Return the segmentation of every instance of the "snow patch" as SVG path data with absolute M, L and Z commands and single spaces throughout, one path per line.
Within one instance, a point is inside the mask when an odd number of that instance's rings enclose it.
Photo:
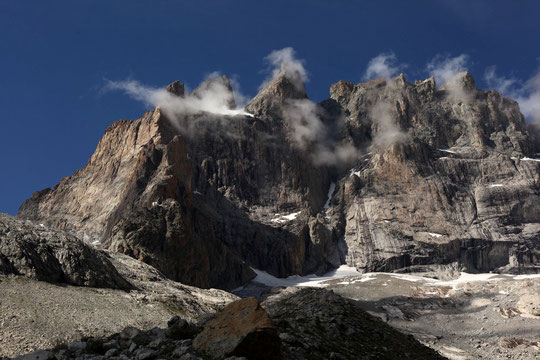
M 329 187 L 328 193 L 328 197 L 326 202 L 323 208 L 325 210 L 327 210 L 330 206 L 330 202 L 335 190 L 336 184 L 333 182 L 332 182 Z
M 450 149 L 437 149 L 440 151 L 449 153 L 453 154 L 457 154 L 457 152 L 449 150 Z
M 157 202 L 152 202 L 152 207 L 155 207 L 159 205 L 159 203 Z
M 40 227 L 44 227 L 46 226 L 42 223 L 40 223 L 39 225 Z
M 201 195 L 203 194 L 196 189 L 193 193 L 196 194 Z
M 527 161 L 533 161 L 540 162 L 540 159 L 535 159 L 527 157 L 525 157 L 520 160 Z
M 360 177 L 361 172 L 359 171 L 354 171 L 357 170 L 353 168 L 353 170 L 352 168 L 349 176 L 349 177 L 353 177 L 351 176 L 356 175 L 358 177 Z
M 519 158 L 515 157 L 511 157 L 512 160 L 529 161 L 531 161 L 540 162 L 540 159 L 535 159 L 527 157 Z
M 489 185 L 489 188 L 499 187 L 503 187 L 503 184 L 493 184 Z
M 428 236 L 429 235 L 433 237 L 439 238 L 443 236 L 444 235 L 440 234 L 428 232 Z
M 98 245 L 101 243 L 99 240 L 95 240 L 91 242 L 91 245 L 97 246 Z
M 264 271 L 252 268 L 252 270 L 258 275 L 252 280 L 256 282 L 262 283 L 268 286 L 287 286 L 310 287 L 322 287 L 326 286 L 323 282 L 330 280 L 338 279 L 350 276 L 359 275 L 360 273 L 353 267 L 343 265 L 338 268 L 331 271 L 326 274 L 319 276 L 313 274 L 304 276 L 296 275 L 290 276 L 286 278 L 278 278 Z
M 276 214 L 274 215 L 279 216 L 273 219 L 271 219 L 272 222 L 281 223 L 283 223 L 296 219 L 297 217 L 301 212 L 301 211 L 298 212 L 292 213 L 287 215 L 283 215 Z

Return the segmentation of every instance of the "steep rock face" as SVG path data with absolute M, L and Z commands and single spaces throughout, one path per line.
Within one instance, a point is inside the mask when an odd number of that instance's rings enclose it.
M 402 76 L 389 80 L 378 80 L 357 84 L 341 81 L 331 86 L 329 99 L 317 105 L 308 101 L 303 84 L 283 73 L 267 84 L 245 109 L 254 116 L 217 114 L 205 112 L 178 114 L 165 107 L 146 113 L 140 120 L 115 122 L 107 131 L 87 166 L 53 188 L 36 193 L 22 205 L 18 216 L 38 220 L 152 264 L 173 279 L 203 287 L 234 288 L 254 276 L 249 266 L 280 276 L 325 272 L 345 262 L 363 271 L 428 270 L 431 264 L 445 264 L 471 271 L 535 271 L 539 261 L 540 211 L 539 207 L 540 163 L 534 159 L 536 140 L 530 135 L 517 103 L 493 91 L 478 91 L 471 76 L 464 72 L 438 89 L 433 78 L 411 84 Z M 355 148 L 351 165 L 345 161 L 318 161 L 317 141 L 334 141 L 328 149 Z M 189 96 L 200 96 L 212 88 L 231 91 L 227 78 L 221 77 L 205 82 Z M 180 84 L 170 85 L 169 92 L 184 97 Z M 317 131 L 334 131 L 330 136 L 312 136 Z M 223 97 L 234 107 L 231 95 Z M 312 137 L 302 138 L 306 130 Z
M 0 214 L 0 274 L 6 274 L 23 275 L 38 280 L 52 282 L 60 282 L 75 285 L 129 290 L 134 287 L 120 275 L 105 253 L 95 249 L 69 234 L 62 231 L 49 229 L 44 226 L 17 219 L 5 214 Z
M 201 287 L 235 288 L 254 276 L 248 265 L 282 276 L 298 273 L 324 272 L 342 262 L 331 246 L 330 255 L 317 250 L 320 245 L 312 241 L 307 220 L 325 201 L 325 192 L 329 182 L 326 169 L 312 166 L 306 153 L 296 151 L 288 138 L 286 126 L 280 119 L 268 117 L 264 119 L 247 116 L 226 116 L 207 113 L 187 114 L 173 119 L 166 109 L 157 108 L 135 121 L 118 121 L 108 129 L 87 166 L 53 188 L 36 193 L 21 205 L 19 216 L 44 222 L 51 226 L 71 231 L 85 240 L 132 256 L 153 265 L 173 279 Z M 279 88 L 291 85 L 284 79 L 269 87 L 287 96 L 289 90 Z M 302 220 L 284 224 L 288 220 L 271 221 L 293 212 Z M 213 85 L 205 82 L 193 95 L 200 94 Z M 219 86 L 230 89 L 226 79 L 218 77 Z
M 130 255 L 153 265 L 173 279 L 204 287 L 234 287 L 252 277 L 250 270 L 213 235 L 212 223 L 203 221 L 204 217 L 193 208 L 192 169 L 183 140 L 158 108 L 135 121 L 118 121 L 109 128 L 85 168 L 64 179 L 56 187 L 35 194 L 21 206 L 20 216 L 41 221 L 57 228 L 71 231 L 81 238 Z M 231 274 L 223 281 L 214 281 L 215 273 L 209 270 L 210 265 L 220 274 L 229 270 Z M 206 265 L 193 264 L 200 260 L 204 261 Z
M 331 95 L 347 116 L 349 136 L 361 146 L 369 140 L 365 155 L 348 174 L 342 177 L 330 210 L 331 224 L 342 230 L 347 249 L 347 263 L 365 271 L 388 271 L 397 269 L 426 270 L 426 265 L 458 263 L 462 270 L 475 271 L 535 271 L 540 257 L 540 205 L 539 191 L 540 160 L 530 159 L 532 147 L 523 118 L 516 103 L 492 91 L 485 92 L 477 90 L 469 73 L 458 74 L 452 82 L 437 90 L 433 78 L 412 85 L 401 76 L 390 81 L 378 80 L 356 85 L 340 82 L 332 86 Z

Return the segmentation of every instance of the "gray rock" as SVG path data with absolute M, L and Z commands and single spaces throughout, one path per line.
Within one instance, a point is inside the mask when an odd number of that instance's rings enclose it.
M 137 360 L 147 360 L 154 359 L 156 358 L 158 354 L 155 350 L 149 349 L 144 349 L 138 353 L 137 356 Z
M 69 342 L 67 345 L 67 349 L 72 352 L 80 353 L 85 350 L 87 346 L 87 342 L 77 341 L 73 341 L 75 342 Z
M 114 348 L 110 348 L 112 349 L 107 350 L 105 354 L 105 357 L 108 358 L 113 357 L 118 355 L 119 353 L 118 349 Z
M 104 343 L 103 346 L 105 350 L 117 349 L 119 348 L 119 344 L 118 341 L 114 339 Z
M 131 342 L 134 344 L 139 345 L 147 345 L 150 341 L 150 337 L 144 332 L 136 328 L 132 327 L 127 327 L 123 329 L 123 330 L 120 334 L 120 338 Z
M 192 337 L 197 333 L 197 328 L 183 319 L 178 316 L 175 316 L 168 321 L 168 328 L 165 334 L 168 338 L 178 340 L 187 339 Z
M 118 272 L 112 264 L 106 254 L 89 246 L 66 232 L 52 229 L 4 214 L 0 214 L 0 273 L 22 275 L 39 280 L 53 282 L 61 282 L 75 285 L 127 289 L 134 288 Z
M 54 354 L 49 351 L 45 350 L 41 350 L 28 354 L 16 357 L 15 359 L 18 360 L 44 360 L 53 359 L 53 355 Z
M 184 96 L 184 84 L 179 82 L 178 80 L 170 84 L 166 87 L 166 90 L 172 94 L 176 95 L 181 97 Z

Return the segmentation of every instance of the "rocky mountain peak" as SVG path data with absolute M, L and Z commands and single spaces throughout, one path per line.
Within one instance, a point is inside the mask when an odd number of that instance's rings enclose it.
M 192 91 L 191 95 L 192 95 L 201 99 L 207 96 L 219 97 L 223 98 L 226 105 L 228 109 L 236 109 L 236 103 L 234 98 L 234 94 L 230 79 L 225 75 L 212 75 L 201 83 L 197 88 Z
M 182 97 L 183 95 L 184 97 L 184 84 L 177 80 L 167 86 L 166 89 L 169 92 L 174 95 Z
M 466 91 L 471 91 L 476 90 L 476 86 L 475 81 L 471 74 L 467 71 L 463 71 L 450 78 L 446 83 L 441 86 L 440 90 L 449 90 L 449 91 L 457 89 L 462 89 Z
M 255 115 L 280 114 L 280 110 L 285 104 L 287 100 L 293 99 L 306 99 L 307 95 L 303 81 L 297 75 L 291 77 L 283 66 L 279 75 L 265 85 L 263 87 L 257 95 L 247 104 L 247 105 L 245 110 Z

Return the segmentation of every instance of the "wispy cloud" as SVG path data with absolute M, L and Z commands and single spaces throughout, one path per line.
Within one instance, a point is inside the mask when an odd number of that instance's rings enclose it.
M 205 112 L 224 115 L 250 115 L 240 108 L 232 108 L 230 105 L 235 103 L 235 96 L 234 91 L 223 79 L 219 73 L 211 73 L 196 91 L 186 94 L 181 97 L 166 91 L 164 87 L 157 88 L 144 85 L 135 80 L 117 81 L 112 81 L 108 80 L 104 90 L 119 90 L 123 91 L 130 96 L 148 106 L 156 107 L 158 106 L 162 109 L 169 115 L 173 117 L 201 112 Z M 240 99 L 244 99 L 237 90 L 237 95 Z M 231 85 L 235 86 L 234 81 Z
M 376 124 L 376 132 L 372 142 L 375 147 L 387 147 L 395 143 L 404 142 L 407 138 L 407 134 L 402 131 L 395 120 L 397 116 L 394 113 L 390 104 L 386 102 L 379 102 L 371 109 L 370 116 L 373 123 Z
M 398 63 L 396 55 L 392 52 L 387 53 L 383 53 L 371 59 L 368 64 L 364 74 L 364 80 L 370 80 L 376 78 L 380 78 L 389 79 L 396 76 L 400 71 L 405 68 L 405 65 Z
M 440 87 L 455 77 L 459 73 L 467 70 L 468 66 L 469 56 L 465 54 L 460 55 L 455 57 L 451 57 L 447 55 L 439 55 L 435 56 L 432 60 L 428 62 L 426 66 L 426 70 L 428 74 L 435 77 L 436 84 Z
M 496 66 L 491 66 L 486 69 L 484 75 L 484 79 L 488 86 L 489 87 L 495 89 L 503 94 L 513 94 L 516 90 L 516 86 L 519 86 L 519 81 L 514 78 L 508 78 L 500 76 L 496 73 Z
M 305 82 L 309 81 L 308 73 L 304 66 L 304 60 L 298 59 L 296 56 L 295 50 L 291 47 L 287 47 L 282 49 L 273 51 L 265 57 L 265 61 L 271 66 L 271 74 L 270 78 L 266 79 L 261 86 L 262 88 L 271 81 L 284 73 L 287 78 L 298 88 L 303 88 Z

